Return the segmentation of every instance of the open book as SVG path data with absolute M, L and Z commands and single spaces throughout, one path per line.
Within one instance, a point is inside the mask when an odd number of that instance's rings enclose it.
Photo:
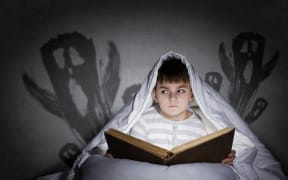
M 228 156 L 231 151 L 234 135 L 235 128 L 225 128 L 207 135 L 180 145 L 170 150 L 165 149 L 129 135 L 114 129 L 110 129 L 104 133 L 109 147 L 109 152 L 116 158 L 120 158 L 129 159 L 160 164 L 169 165 L 185 163 L 202 162 L 211 162 L 215 163 L 220 162 Z

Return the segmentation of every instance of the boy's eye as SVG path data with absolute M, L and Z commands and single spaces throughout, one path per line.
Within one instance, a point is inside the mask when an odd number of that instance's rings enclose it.
M 183 89 L 179 89 L 178 92 L 179 93 L 181 94 L 187 92 Z
M 167 94 L 169 92 L 166 90 L 161 90 L 160 93 L 163 94 Z

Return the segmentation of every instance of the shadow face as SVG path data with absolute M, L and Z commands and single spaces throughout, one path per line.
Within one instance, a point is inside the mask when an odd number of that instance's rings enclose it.
M 261 82 L 269 76 L 276 65 L 278 61 L 278 52 L 275 52 L 271 60 L 264 64 L 263 63 L 263 59 L 265 43 L 264 37 L 258 34 L 249 32 L 239 33 L 233 40 L 232 45 L 233 57 L 225 55 L 227 54 L 223 43 L 220 44 L 219 49 L 219 54 L 221 66 L 224 73 L 230 83 L 228 95 L 229 101 L 230 103 L 236 110 L 245 120 L 246 122 L 250 123 L 258 119 L 263 112 L 268 106 L 268 102 L 263 98 L 257 98 L 255 101 L 255 95 L 259 86 Z M 215 83 L 213 79 L 219 79 L 221 75 L 214 72 L 206 73 L 206 81 L 219 92 L 221 85 L 219 80 Z M 209 77 L 213 75 L 213 78 Z
M 124 104 L 128 104 L 134 97 L 140 88 L 141 86 L 141 84 L 135 84 L 127 88 L 126 89 L 122 96 L 122 98 L 124 102 Z

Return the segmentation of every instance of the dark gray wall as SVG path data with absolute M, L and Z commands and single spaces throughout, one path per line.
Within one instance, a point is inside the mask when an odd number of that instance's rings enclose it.
M 234 87 L 232 82 L 238 80 L 231 78 L 233 74 L 242 73 L 239 64 L 232 69 L 222 68 L 221 64 L 239 62 L 247 66 L 246 58 L 236 54 L 244 49 L 232 49 L 233 41 L 245 49 L 245 45 L 235 41 L 241 33 L 248 36 L 244 38 L 244 42 L 254 42 L 258 45 L 263 45 L 263 52 L 257 52 L 251 62 L 259 68 L 244 71 L 245 75 L 257 77 L 249 86 L 245 86 L 238 96 L 245 100 L 242 92 L 246 91 L 245 109 L 239 107 L 239 112 L 247 121 L 255 133 L 282 164 L 286 172 L 288 166 L 286 120 L 286 108 L 288 104 L 288 72 L 287 53 L 288 9 L 287 0 L 265 1 L 179 1 L 145 1 L 141 2 L 131 1 L 63 1 L 49 0 L 45 1 L 29 0 L 20 1 L 13 0 L 1 3 L 0 19 L 1 27 L 1 69 L 0 108 L 1 162 L 0 179 L 31 179 L 37 176 L 66 169 L 73 159 L 73 157 L 109 118 L 123 106 L 137 88 L 153 64 L 160 55 L 171 50 L 177 51 L 191 60 L 200 75 L 204 78 L 213 72 L 211 78 L 221 78 L 223 83 L 214 85 L 226 99 L 237 106 L 239 101 L 231 99 L 229 92 Z M 253 108 L 253 102 L 259 102 L 253 117 L 247 115 Z M 264 43 L 254 39 L 259 36 L 263 38 Z M 63 51 L 68 56 L 63 56 Z M 226 56 L 230 61 L 225 61 Z M 247 89 L 251 89 L 250 95 Z

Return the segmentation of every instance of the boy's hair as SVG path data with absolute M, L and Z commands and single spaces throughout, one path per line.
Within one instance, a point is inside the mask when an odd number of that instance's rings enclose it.
M 175 58 L 176 57 L 171 57 L 164 61 L 163 62 L 161 66 L 158 70 L 157 83 L 168 82 L 180 82 L 182 81 L 186 83 L 189 82 L 189 76 L 188 71 L 186 65 L 182 63 L 181 59 Z

